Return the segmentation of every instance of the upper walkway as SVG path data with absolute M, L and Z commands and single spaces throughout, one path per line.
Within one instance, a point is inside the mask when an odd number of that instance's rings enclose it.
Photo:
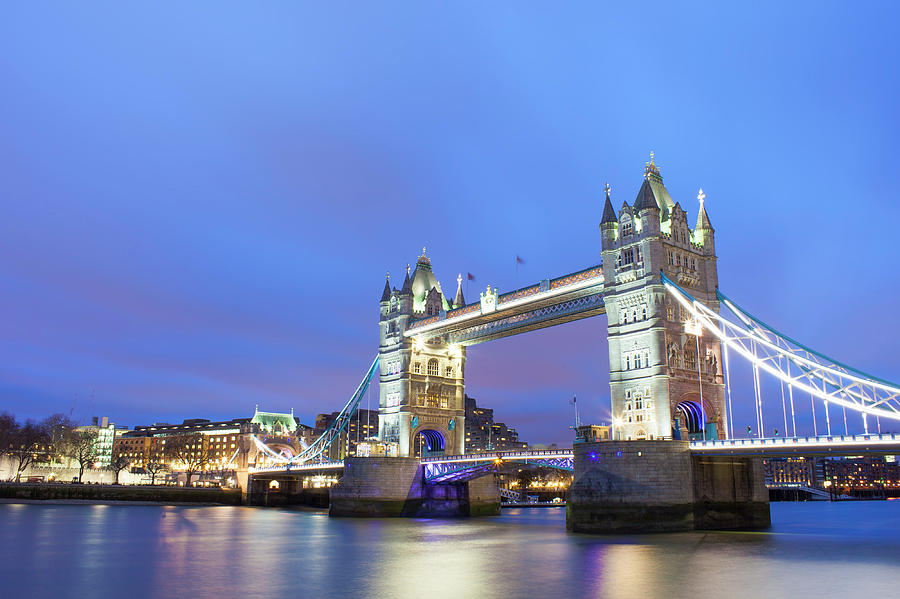
M 411 322 L 404 333 L 406 337 L 421 338 L 444 337 L 450 343 L 466 346 L 605 313 L 602 295 L 604 280 L 601 266 L 597 265 L 556 279 L 545 279 L 536 284 L 507 293 L 499 294 L 493 289 L 482 292 L 480 301 L 419 320 Z

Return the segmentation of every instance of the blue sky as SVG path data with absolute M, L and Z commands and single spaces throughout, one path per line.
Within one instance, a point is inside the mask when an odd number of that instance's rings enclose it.
M 231 4 L 9 6 L 0 25 L 0 311 L 0 406 L 26 418 L 69 409 L 78 420 L 104 414 L 125 425 L 191 417 L 230 418 L 261 409 L 294 410 L 305 420 L 343 405 L 377 349 L 377 304 L 387 269 L 399 276 L 425 245 L 444 288 L 453 289 L 459 271 L 508 290 L 515 286 L 514 256 L 522 255 L 521 284 L 598 263 L 603 183 L 610 181 L 616 206 L 634 199 L 651 148 L 671 193 L 696 218 L 696 189 L 702 186 L 717 239 L 720 287 L 754 313 L 817 349 L 889 379 L 900 380 L 897 245 L 898 56 L 897 10 L 892 3 L 637 4 L 620 8 L 592 4 L 428 3 Z M 570 397 L 577 392 L 591 420 L 607 418 L 609 388 L 605 316 L 470 348 L 466 389 L 531 442 L 569 441 Z

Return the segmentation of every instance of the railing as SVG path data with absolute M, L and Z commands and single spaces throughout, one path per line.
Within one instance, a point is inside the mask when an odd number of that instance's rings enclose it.
M 573 457 L 573 449 L 558 449 L 556 450 L 542 450 L 510 451 L 490 452 L 444 456 L 438 456 L 422 458 L 422 463 L 449 462 L 461 462 L 488 461 L 497 459 L 506 460 L 518 460 L 532 458 L 542 458 Z
M 840 435 L 828 435 L 797 437 L 756 438 L 721 440 L 692 441 L 689 447 L 693 450 L 711 449 L 760 448 L 823 447 L 841 445 L 863 445 L 867 444 L 900 445 L 900 434 L 890 433 L 882 434 Z
M 326 461 L 326 462 L 295 464 L 288 463 L 284 464 L 280 464 L 264 467 L 259 467 L 249 468 L 249 473 L 282 472 L 296 472 L 341 469 L 344 467 L 343 461 Z

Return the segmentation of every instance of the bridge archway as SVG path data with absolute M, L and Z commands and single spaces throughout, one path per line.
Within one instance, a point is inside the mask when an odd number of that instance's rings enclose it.
M 679 422 L 682 433 L 689 434 L 702 433 L 705 419 L 703 410 L 699 401 L 689 400 L 685 400 L 677 404 L 675 411 L 676 418 Z
M 423 457 L 441 455 L 444 453 L 446 446 L 446 439 L 445 434 L 441 431 L 433 429 L 420 429 L 415 433 L 414 448 L 414 453 L 416 457 Z

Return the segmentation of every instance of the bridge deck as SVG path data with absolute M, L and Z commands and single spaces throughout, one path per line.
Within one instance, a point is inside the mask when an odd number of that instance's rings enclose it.
M 690 443 L 691 451 L 696 454 L 719 455 L 757 455 L 763 457 L 786 457 L 798 455 L 816 456 L 821 455 L 848 455 L 900 453 L 900 434 L 886 433 L 885 434 L 820 436 L 816 437 L 799 437 L 695 441 Z
M 690 441 L 690 451 L 696 455 L 725 455 L 770 457 L 813 456 L 829 455 L 834 456 L 900 454 L 900 434 L 886 433 L 863 435 L 771 438 L 698 441 Z M 574 449 L 527 450 L 426 457 L 421 460 L 426 469 L 426 479 L 438 482 L 471 478 L 480 471 L 486 471 L 496 466 L 498 462 L 521 462 L 571 470 L 574 457 Z M 326 471 L 343 469 L 344 465 L 342 461 L 330 461 L 295 465 L 289 464 L 249 469 L 252 474 Z

